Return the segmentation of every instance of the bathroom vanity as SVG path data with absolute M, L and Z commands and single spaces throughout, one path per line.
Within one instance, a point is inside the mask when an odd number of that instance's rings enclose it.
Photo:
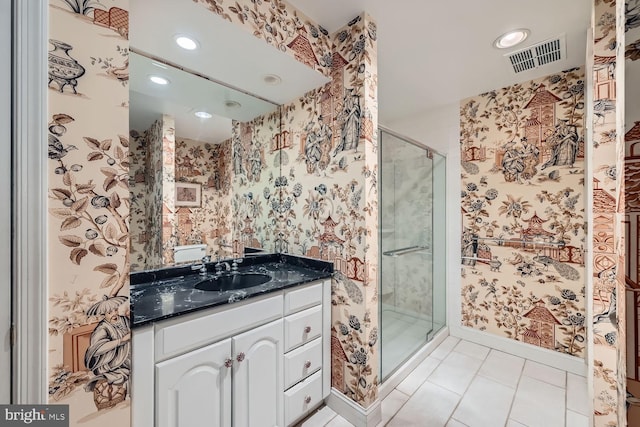
M 132 382 L 133 424 L 137 427 L 186 427 L 203 425 L 203 420 L 214 426 L 290 426 L 319 405 L 330 392 L 330 301 L 332 265 L 325 262 L 279 254 L 245 258 L 235 273 L 227 272 L 215 273 L 215 263 L 206 264 L 206 275 L 188 266 L 136 273 L 131 275 L 131 288 L 133 331 L 133 378 Z M 256 278 L 267 281 L 255 285 Z

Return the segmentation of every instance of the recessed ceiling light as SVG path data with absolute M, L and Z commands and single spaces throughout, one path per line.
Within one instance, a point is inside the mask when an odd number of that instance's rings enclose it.
M 150 77 L 149 75 L 149 80 L 154 83 L 160 85 L 165 85 L 169 84 L 169 80 L 163 77 L 155 75 L 151 75 Z
M 228 100 L 224 102 L 224 105 L 228 108 L 237 108 L 241 107 L 241 104 L 239 102 L 231 100 Z
M 502 35 L 495 40 L 493 44 L 496 48 L 503 49 L 510 48 L 515 46 L 523 42 L 528 36 L 530 32 L 528 29 L 517 29 L 508 32 Z
M 189 37 L 182 35 L 179 35 L 175 36 L 175 41 L 178 45 L 180 47 L 186 50 L 194 50 L 198 48 L 198 42 L 193 39 Z
M 195 116 L 202 119 L 208 119 L 212 117 L 212 114 L 209 113 L 204 111 L 198 111 L 194 113 Z
M 279 85 L 282 81 L 281 77 L 277 75 L 273 74 L 268 74 L 263 76 L 263 80 L 266 84 L 271 85 Z

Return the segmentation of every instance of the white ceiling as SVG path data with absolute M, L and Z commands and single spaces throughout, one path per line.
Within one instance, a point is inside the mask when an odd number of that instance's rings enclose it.
M 288 1 L 330 32 L 334 32 L 363 11 L 367 11 L 378 24 L 378 87 L 380 123 L 385 124 L 447 105 L 457 104 L 461 99 L 584 64 L 587 29 L 589 25 L 591 0 L 458 0 L 454 1 L 412 0 L 290 0 Z M 131 25 L 130 40 L 132 49 L 160 58 L 280 104 L 286 103 L 327 81 L 324 77 L 244 30 L 204 10 L 203 6 L 192 1 L 158 0 L 137 0 L 132 2 L 130 14 Z M 568 58 L 534 70 L 515 74 L 504 57 L 507 52 L 495 49 L 492 44 L 496 37 L 509 30 L 522 27 L 530 29 L 532 34 L 519 49 L 565 33 Z M 200 40 L 200 48 L 194 52 L 183 51 L 176 46 L 173 39 L 176 34 L 189 34 Z M 270 72 L 283 76 L 283 85 L 266 86 L 261 78 Z M 132 67 L 132 83 L 136 72 Z
M 378 24 L 378 89 L 380 122 L 385 123 L 445 105 L 457 103 L 464 98 L 573 67 L 583 65 L 586 54 L 586 36 L 591 14 L 591 0 L 407 0 L 288 0 L 292 4 L 330 32 L 334 32 L 363 11 L 367 11 Z M 528 28 L 532 32 L 521 48 L 565 33 L 567 42 L 567 58 L 535 70 L 514 74 L 503 56 L 506 52 L 500 51 L 492 46 L 492 42 L 500 35 L 514 28 Z

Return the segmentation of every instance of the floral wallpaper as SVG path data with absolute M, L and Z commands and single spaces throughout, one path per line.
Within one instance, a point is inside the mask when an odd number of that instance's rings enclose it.
M 144 132 L 131 131 L 131 155 L 130 185 L 132 205 L 131 215 L 132 233 L 131 241 L 132 262 L 131 267 L 133 271 L 162 267 L 173 263 L 173 246 L 207 243 L 207 254 L 213 258 L 231 256 L 231 183 L 233 174 L 231 168 L 231 140 L 216 144 L 174 136 L 174 120 L 171 116 L 165 115 Z M 174 190 L 176 182 L 196 184 L 200 192 L 200 204 L 196 206 L 176 206 Z
M 161 146 L 162 142 L 162 120 L 156 120 L 149 129 L 141 133 L 135 130 L 130 130 L 130 178 L 129 183 L 131 203 L 131 218 L 130 222 L 131 246 L 131 270 L 135 271 L 157 267 L 162 265 L 162 216 L 161 212 L 162 188 Z
M 337 272 L 332 287 L 332 386 L 367 408 L 377 397 L 379 379 L 378 358 L 377 270 L 378 256 L 377 240 L 378 218 L 377 175 L 377 26 L 366 13 L 354 19 L 333 35 L 334 47 L 330 72 L 331 82 L 324 87 L 309 93 L 296 102 L 282 107 L 283 134 L 291 140 L 281 150 L 281 174 L 276 183 L 276 191 L 280 197 L 280 204 L 275 210 L 278 214 L 278 234 L 287 247 L 281 247 L 282 251 L 333 261 Z
M 49 91 L 48 156 L 49 162 L 48 191 L 48 239 L 49 397 L 50 402 L 70 405 L 70 425 L 130 425 L 129 378 L 130 374 L 129 281 L 130 248 L 129 243 L 129 199 L 128 62 L 128 1 L 112 0 L 108 6 L 86 2 L 51 0 L 49 4 L 49 60 L 48 82 Z
M 214 260 L 216 256 L 227 257 L 231 255 L 229 249 L 219 243 L 229 244 L 231 240 L 231 140 L 217 144 L 189 139 L 176 136 L 175 161 L 176 181 L 194 183 L 199 185 L 201 189 L 201 205 L 197 207 L 176 207 L 178 230 L 178 245 L 186 245 L 203 243 L 207 244 L 207 254 Z
M 201 4 L 210 11 L 229 21 L 238 25 L 277 49 L 290 55 L 300 62 L 326 75 L 330 72 L 331 68 L 333 49 L 328 32 L 321 26 L 314 23 L 306 16 L 283 0 L 237 0 L 232 2 L 223 0 L 192 0 Z
M 251 31 L 254 35 L 332 79 L 325 87 L 309 92 L 296 101 L 281 107 L 279 114 L 256 118 L 251 123 L 234 123 L 232 143 L 233 252 L 241 252 L 243 246 L 258 246 L 268 250 L 308 256 L 334 261 L 337 272 L 332 287 L 332 386 L 367 408 L 378 396 L 378 372 L 377 265 L 378 261 L 377 234 L 378 225 L 377 178 L 377 24 L 366 14 L 357 17 L 332 35 L 286 3 L 279 0 L 240 1 L 228 4 L 218 0 L 196 0 L 210 11 Z M 274 165 L 280 165 L 280 174 L 274 174 Z
M 625 113 L 625 209 L 629 224 L 628 247 L 632 248 L 633 243 L 637 249 L 640 242 L 640 236 L 638 232 L 640 209 L 640 145 L 636 143 L 640 142 L 640 107 L 633 102 L 634 93 L 631 88 L 640 88 L 640 0 L 626 0 L 626 15 L 625 82 L 626 92 Z M 640 283 L 640 257 L 636 255 L 635 259 L 628 258 L 627 273 L 634 282 Z M 628 254 L 637 253 L 639 251 L 631 249 Z
M 625 134 L 621 121 L 617 119 L 616 109 L 620 108 L 616 84 L 616 68 L 624 47 L 617 44 L 624 30 L 623 3 L 610 0 L 595 0 L 593 54 L 593 136 L 594 223 L 593 238 L 594 252 L 593 256 L 594 286 L 593 292 L 594 380 L 594 404 L 595 426 L 626 425 L 626 395 L 624 287 L 625 256 L 623 231 L 624 211 L 624 180 L 618 179 L 618 171 L 624 170 L 624 145 L 621 138 Z
M 574 69 L 493 91 L 461 101 L 462 210 L 463 240 L 461 249 L 462 269 L 462 317 L 463 325 L 573 356 L 584 357 L 586 344 L 585 313 L 584 238 L 584 73 L 582 69 Z
M 262 248 L 268 252 L 280 252 L 285 245 L 278 233 L 278 215 L 276 211 L 280 206 L 277 191 L 279 184 L 281 153 L 279 146 L 287 143 L 280 131 L 280 111 L 276 110 L 269 114 L 255 118 L 250 122 L 233 122 L 231 150 L 231 171 L 232 205 L 231 226 L 233 242 L 229 250 L 237 254 L 243 253 L 245 247 Z

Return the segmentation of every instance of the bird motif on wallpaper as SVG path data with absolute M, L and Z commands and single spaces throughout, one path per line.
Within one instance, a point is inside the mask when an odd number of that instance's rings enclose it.
M 49 159 L 56 160 L 60 160 L 68 154 L 70 150 L 75 150 L 78 148 L 73 145 L 68 145 L 64 146 L 56 136 L 50 134 L 48 137 L 48 155 Z
M 564 263 L 562 263 L 548 256 L 538 255 L 533 258 L 533 260 L 544 265 L 545 270 L 548 270 L 549 265 L 553 266 L 560 276 L 568 280 L 578 280 L 580 277 L 580 273 L 574 268 Z

